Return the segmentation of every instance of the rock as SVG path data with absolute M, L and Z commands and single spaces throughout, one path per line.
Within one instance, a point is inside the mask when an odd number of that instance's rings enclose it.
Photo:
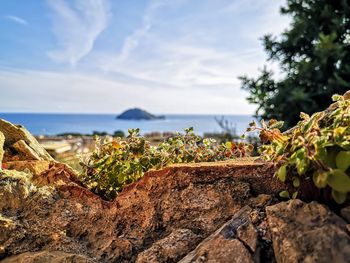
M 342 209 L 341 210 L 341 214 L 342 218 L 346 220 L 348 224 L 349 222 L 350 224 L 350 206 L 349 206 L 347 207 L 346 207 Z
M 2 164 L 3 157 L 4 155 L 4 151 L 3 147 L 4 147 L 5 138 L 2 132 L 0 132 L 0 171 L 2 167 L 1 163 Z
M 139 254 L 139 262 L 148 258 L 157 258 L 160 262 L 177 261 L 236 214 L 247 203 L 253 203 L 252 193 L 277 194 L 283 186 L 273 176 L 273 171 L 262 163 L 253 161 L 242 163 L 234 161 L 228 162 L 194 164 L 173 166 L 157 171 L 148 172 L 141 180 L 125 188 L 121 194 L 112 202 L 106 202 L 80 184 L 74 171 L 65 165 L 53 162 L 38 161 L 12 162 L 6 163 L 8 167 L 24 171 L 4 170 L 0 173 L 0 214 L 4 221 L 0 224 L 0 258 L 38 250 L 61 251 L 93 258 L 100 262 L 134 262 Z M 251 253 L 257 246 L 253 227 L 247 225 L 247 227 L 241 227 L 237 232 L 243 242 L 236 238 L 234 242 L 242 258 L 247 255 L 248 259 L 252 258 Z M 271 188 L 259 182 L 259 180 L 271 183 Z M 221 242 L 217 241 L 219 247 Z M 225 238 L 221 237 L 224 243 Z
M 308 204 L 298 200 L 292 200 L 277 204 L 266 208 L 268 224 L 271 232 L 274 251 L 277 262 L 289 263 L 290 262 L 322 262 L 326 263 L 331 262 L 349 262 L 350 256 L 350 238 L 346 231 L 346 225 L 345 221 L 332 212 L 326 206 L 313 202 Z
M 35 176 L 33 177 L 38 177 L 41 173 L 49 169 L 50 165 L 54 165 L 54 162 L 46 161 L 41 161 L 43 160 L 35 161 L 31 160 L 29 161 L 16 161 L 6 162 L 3 164 L 5 168 L 9 170 L 13 170 L 32 173 L 31 174 Z
M 156 242 L 148 249 L 140 253 L 137 258 L 136 263 L 143 263 L 154 262 L 152 263 L 161 262 L 176 262 L 192 250 L 201 239 L 201 237 L 195 234 L 191 230 L 185 229 L 178 229 L 173 231 L 170 235 Z
M 53 161 L 53 159 L 46 151 L 38 142 L 23 126 L 19 125 L 15 125 L 0 118 L 0 132 L 2 132 L 5 137 L 5 142 L 4 144 L 5 148 L 9 148 L 14 145 L 15 150 L 19 150 L 19 154 L 24 156 L 20 156 L 22 160 L 26 160 L 26 154 L 35 155 L 29 158 L 39 158 L 43 160 Z M 19 143 L 18 141 L 24 141 Z
M 67 253 L 60 251 L 42 251 L 38 252 L 28 252 L 13 256 L 6 259 L 0 262 L 4 263 L 92 263 L 97 262 L 84 256 L 80 255 L 73 254 Z
M 239 263 L 250 262 L 254 262 L 254 257 L 253 255 L 256 250 L 257 238 L 257 233 L 249 218 L 251 210 L 249 207 L 245 207 L 238 212 L 234 217 L 213 234 L 202 242 L 197 248 L 180 261 L 180 263 L 199 262 L 213 262 L 230 263 L 235 262 Z
M 11 146 L 17 151 L 15 152 L 19 153 L 24 160 L 41 160 L 40 156 L 31 148 L 28 146 L 24 140 L 20 140 L 16 142 Z

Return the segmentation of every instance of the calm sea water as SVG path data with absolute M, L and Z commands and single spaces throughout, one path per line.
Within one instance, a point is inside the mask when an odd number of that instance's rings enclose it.
M 35 135 L 54 135 L 67 132 L 75 132 L 87 134 L 97 131 L 101 132 L 104 131 L 111 133 L 117 130 L 122 130 L 127 133 L 128 128 L 140 128 L 142 133 L 146 133 L 155 131 L 162 132 L 171 131 L 169 132 L 181 131 L 185 128 L 193 126 L 197 134 L 216 132 L 220 132 L 221 130 L 214 117 L 222 117 L 213 115 L 165 115 L 166 119 L 164 120 L 141 121 L 123 120 L 117 120 L 113 114 L 33 114 L 11 113 L 0 113 L 0 118 L 4 119 L 16 124 L 20 124 L 26 127 L 29 131 Z M 226 119 L 236 126 L 237 134 L 242 134 L 253 117 L 246 115 L 224 115 Z

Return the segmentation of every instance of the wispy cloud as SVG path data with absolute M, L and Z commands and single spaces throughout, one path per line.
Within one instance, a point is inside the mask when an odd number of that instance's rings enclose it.
M 145 36 L 151 28 L 153 23 L 154 15 L 155 15 L 157 10 L 168 3 L 170 1 L 164 0 L 163 1 L 157 0 L 153 0 L 146 10 L 144 14 L 142 23 L 141 27 L 137 28 L 133 33 L 126 38 L 121 49 L 120 53 L 118 57 L 118 60 L 123 61 L 128 58 L 129 55 L 139 44 L 140 39 Z
M 0 60 L 0 82 L 4 88 L 4 98 L 0 97 L 0 110 L 44 111 L 81 112 L 117 112 L 133 106 L 144 107 L 150 111 L 162 113 L 210 113 L 214 114 L 233 113 L 253 113 L 255 106 L 248 104 L 245 98 L 248 94 L 240 88 L 240 83 L 237 77 L 244 74 L 255 77 L 258 73 L 258 68 L 264 65 L 266 58 L 259 38 L 266 33 L 278 34 L 289 22 L 278 13 L 279 6 L 286 0 L 273 1 L 269 0 L 222 0 L 218 1 L 206 0 L 161 0 L 135 1 L 78 0 L 46 0 L 51 10 L 52 29 L 58 41 L 57 49 L 50 51 L 49 56 L 55 61 L 77 65 L 69 69 L 58 67 L 56 72 L 21 70 L 17 72 L 7 69 L 2 69 Z M 111 10 L 116 11 L 110 22 L 119 27 L 107 27 L 109 23 L 110 11 L 108 4 L 113 5 Z M 36 103 L 29 103 L 27 97 L 37 97 Z
M 12 15 L 7 15 L 3 17 L 8 20 L 9 20 L 18 24 L 26 26 L 27 24 L 28 26 L 28 22 L 24 19 L 20 17 Z
M 170 84 L 181 89 L 189 89 L 193 87 L 201 87 L 205 89 L 221 89 L 230 85 L 235 93 L 243 97 L 247 95 L 240 90 L 238 76 L 245 74 L 252 76 L 258 74 L 258 67 L 262 67 L 265 62 L 265 56 L 259 40 L 262 35 L 269 32 L 278 33 L 288 25 L 288 19 L 281 19 L 278 11 L 279 7 L 275 2 L 268 0 L 262 0 L 257 13 L 252 0 L 247 4 L 242 0 L 233 5 L 231 1 L 227 1 L 227 6 L 209 1 L 204 1 L 208 7 L 204 10 L 177 17 L 173 2 L 152 2 L 144 13 L 142 25 L 126 38 L 119 54 L 106 54 L 100 58 L 94 58 L 94 62 L 102 69 L 108 72 L 122 73 L 144 81 L 151 81 L 161 83 L 166 87 Z M 165 13 L 172 9 L 172 19 L 167 19 Z M 237 19 L 232 19 L 232 13 L 236 14 Z M 249 19 L 251 12 L 256 17 Z M 231 22 L 226 24 L 221 22 L 227 20 Z
M 93 48 L 95 41 L 107 26 L 110 13 L 108 0 L 77 0 L 73 1 L 57 0 L 48 0 L 48 5 L 52 11 L 53 32 L 57 39 L 60 47 L 59 49 L 48 52 L 49 57 L 54 60 L 60 62 L 67 62 L 74 66 L 80 60 L 90 53 Z

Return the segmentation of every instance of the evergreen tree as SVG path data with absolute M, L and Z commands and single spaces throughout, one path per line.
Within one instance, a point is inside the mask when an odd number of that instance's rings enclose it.
M 350 0 L 288 0 L 285 7 L 280 8 L 283 15 L 292 15 L 292 20 L 290 26 L 280 37 L 269 35 L 264 36 L 263 43 L 270 60 L 277 61 L 280 65 L 283 78 L 275 81 L 271 72 L 265 67 L 257 78 L 250 78 L 246 76 L 240 77 L 242 84 L 242 88 L 251 92 L 248 101 L 259 105 L 255 115 L 265 119 L 273 118 L 285 121 L 285 128 L 295 125 L 299 118 L 300 111 L 311 113 L 325 109 L 331 102 L 331 96 L 336 93 L 341 94 L 350 89 Z

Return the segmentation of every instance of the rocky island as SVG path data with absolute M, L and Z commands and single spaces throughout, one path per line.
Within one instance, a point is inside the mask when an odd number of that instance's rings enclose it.
M 116 117 L 117 119 L 126 120 L 150 120 L 165 119 L 165 117 L 163 116 L 157 116 L 139 108 L 134 108 L 125 111 Z

